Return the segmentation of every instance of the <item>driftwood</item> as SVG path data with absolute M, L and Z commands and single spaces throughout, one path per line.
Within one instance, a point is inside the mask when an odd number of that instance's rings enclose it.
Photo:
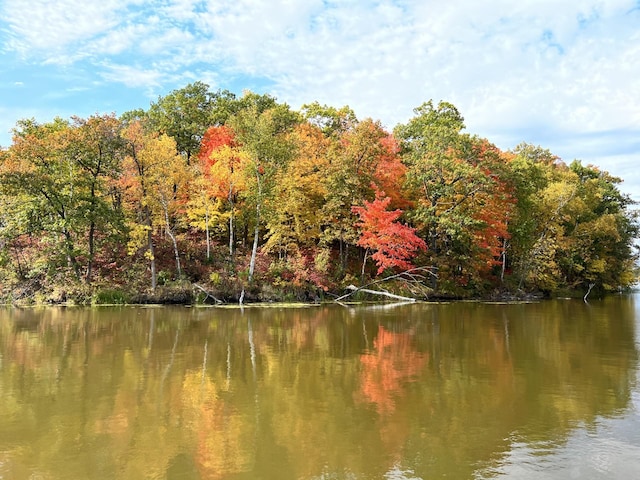
M 205 300 L 208 298 L 212 298 L 215 302 L 217 304 L 221 304 L 224 302 L 223 301 L 217 298 L 201 286 L 195 283 L 192 284 L 206 294 Z
M 593 283 L 590 283 L 588 289 L 588 290 L 585 295 L 584 294 L 583 301 L 586 303 L 588 303 L 587 298 L 595 285 L 597 284 Z
M 370 294 L 384 296 L 386 297 L 409 302 L 414 302 L 417 300 L 414 298 L 401 296 L 384 291 L 373 290 L 364 288 L 360 288 L 353 285 L 350 285 L 345 288 L 352 291 L 351 292 L 334 300 L 337 302 L 359 291 Z
M 408 297 L 392 294 L 383 290 L 372 290 L 365 288 L 377 284 L 398 278 L 402 278 L 411 283 L 419 284 L 425 278 L 424 274 L 428 274 L 436 278 L 438 277 L 433 271 L 433 267 L 416 267 L 400 273 L 371 282 L 361 287 L 350 285 L 346 288 L 352 292 L 341 296 L 334 299 L 335 302 L 339 302 L 359 291 L 375 295 L 378 295 L 400 300 L 410 302 L 416 302 L 417 298 Z

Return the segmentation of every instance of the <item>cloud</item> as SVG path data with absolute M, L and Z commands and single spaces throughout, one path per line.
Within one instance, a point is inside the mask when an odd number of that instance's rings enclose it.
M 58 0 L 54 2 L 46 0 L 31 0 L 28 5 L 19 0 L 8 0 L 3 3 L 2 12 L 4 20 L 9 30 L 9 38 L 5 48 L 20 52 L 23 56 L 40 55 L 47 55 L 51 52 L 58 53 L 80 41 L 92 38 L 116 26 L 118 22 L 118 17 L 117 13 L 123 5 L 123 1 L 113 0 L 102 0 L 98 2 L 79 2 L 75 0 Z
M 122 83 L 129 87 L 136 88 L 143 87 L 150 88 L 155 88 L 160 86 L 165 75 L 161 70 L 153 69 L 147 69 L 133 65 L 127 65 L 103 63 L 102 68 L 101 76 L 105 81 Z
M 30 62 L 85 70 L 99 85 L 110 83 L 144 91 L 147 96 L 165 93 L 194 80 L 205 80 L 215 87 L 240 90 L 257 86 L 295 107 L 315 100 L 337 106 L 349 104 L 359 116 L 380 119 L 389 128 L 410 118 L 414 107 L 429 99 L 452 101 L 465 116 L 468 131 L 488 138 L 504 149 L 525 141 L 559 149 L 573 157 L 587 156 L 613 167 L 624 162 L 616 149 L 625 148 L 624 158 L 639 158 L 637 144 L 627 132 L 640 132 L 640 110 L 636 109 L 640 95 L 640 12 L 634 0 L 559 2 L 548 0 L 511 0 L 427 2 L 420 0 L 273 0 L 265 3 L 248 0 L 102 0 L 98 2 L 33 0 L 26 9 L 22 0 L 5 0 L 2 8 L 4 52 L 17 54 Z

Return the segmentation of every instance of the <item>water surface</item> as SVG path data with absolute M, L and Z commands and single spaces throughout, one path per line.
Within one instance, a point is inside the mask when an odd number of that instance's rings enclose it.
M 62 308 L 0 309 L 0 479 L 423 479 L 442 478 L 465 479 L 627 479 L 640 475 L 640 388 L 638 384 L 638 297 L 626 296 L 597 301 L 560 300 L 529 304 L 497 305 L 479 303 L 343 306 L 222 308 L 140 307 Z

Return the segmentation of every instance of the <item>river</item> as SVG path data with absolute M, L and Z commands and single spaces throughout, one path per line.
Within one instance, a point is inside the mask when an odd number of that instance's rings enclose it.
M 517 304 L 457 303 L 452 304 L 273 306 L 237 308 L 139 307 L 60 307 L 0 309 L 0 480 L 117 479 L 248 479 L 309 480 L 332 479 L 627 479 L 640 477 L 640 426 L 639 347 L 640 296 L 613 296 L 601 301 L 559 300 Z

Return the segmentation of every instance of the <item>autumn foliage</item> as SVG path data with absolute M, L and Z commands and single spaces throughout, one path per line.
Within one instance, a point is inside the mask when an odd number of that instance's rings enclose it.
M 121 295 L 156 302 L 158 287 L 182 289 L 180 301 L 191 299 L 195 287 L 203 300 L 317 300 L 352 283 L 398 279 L 392 288 L 407 289 L 415 296 L 468 297 L 501 291 L 550 293 L 559 289 L 605 293 L 627 287 L 635 283 L 637 251 L 633 242 L 639 231 L 631 200 L 617 189 L 621 180 L 577 161 L 568 166 L 544 148 L 523 144 L 506 153 L 485 139 L 465 133 L 464 118 L 452 103 L 428 101 L 416 109 L 414 117 L 390 131 L 374 119 L 359 119 L 348 106 L 336 108 L 314 102 L 297 111 L 269 96 L 247 92 L 239 98 L 229 92 L 209 92 L 206 84 L 197 82 L 153 102 L 148 110 L 53 121 L 18 120 L 10 147 L 0 150 L 0 284 L 2 297 L 27 301 L 37 298 L 88 301 L 104 289 L 126 292 Z M 415 274 L 410 280 L 421 284 L 416 290 L 401 281 L 413 267 L 433 273 L 427 279 Z
M 425 250 L 427 246 L 424 240 L 415 235 L 415 229 L 398 222 L 403 210 L 387 210 L 392 199 L 379 190 L 373 202 L 365 201 L 363 206 L 355 206 L 351 208 L 359 217 L 359 221 L 356 225 L 362 232 L 357 244 L 362 247 L 373 251 L 372 258 L 378 267 L 377 273 L 381 274 L 387 268 L 407 270 L 414 266 L 410 261 L 419 250 Z

